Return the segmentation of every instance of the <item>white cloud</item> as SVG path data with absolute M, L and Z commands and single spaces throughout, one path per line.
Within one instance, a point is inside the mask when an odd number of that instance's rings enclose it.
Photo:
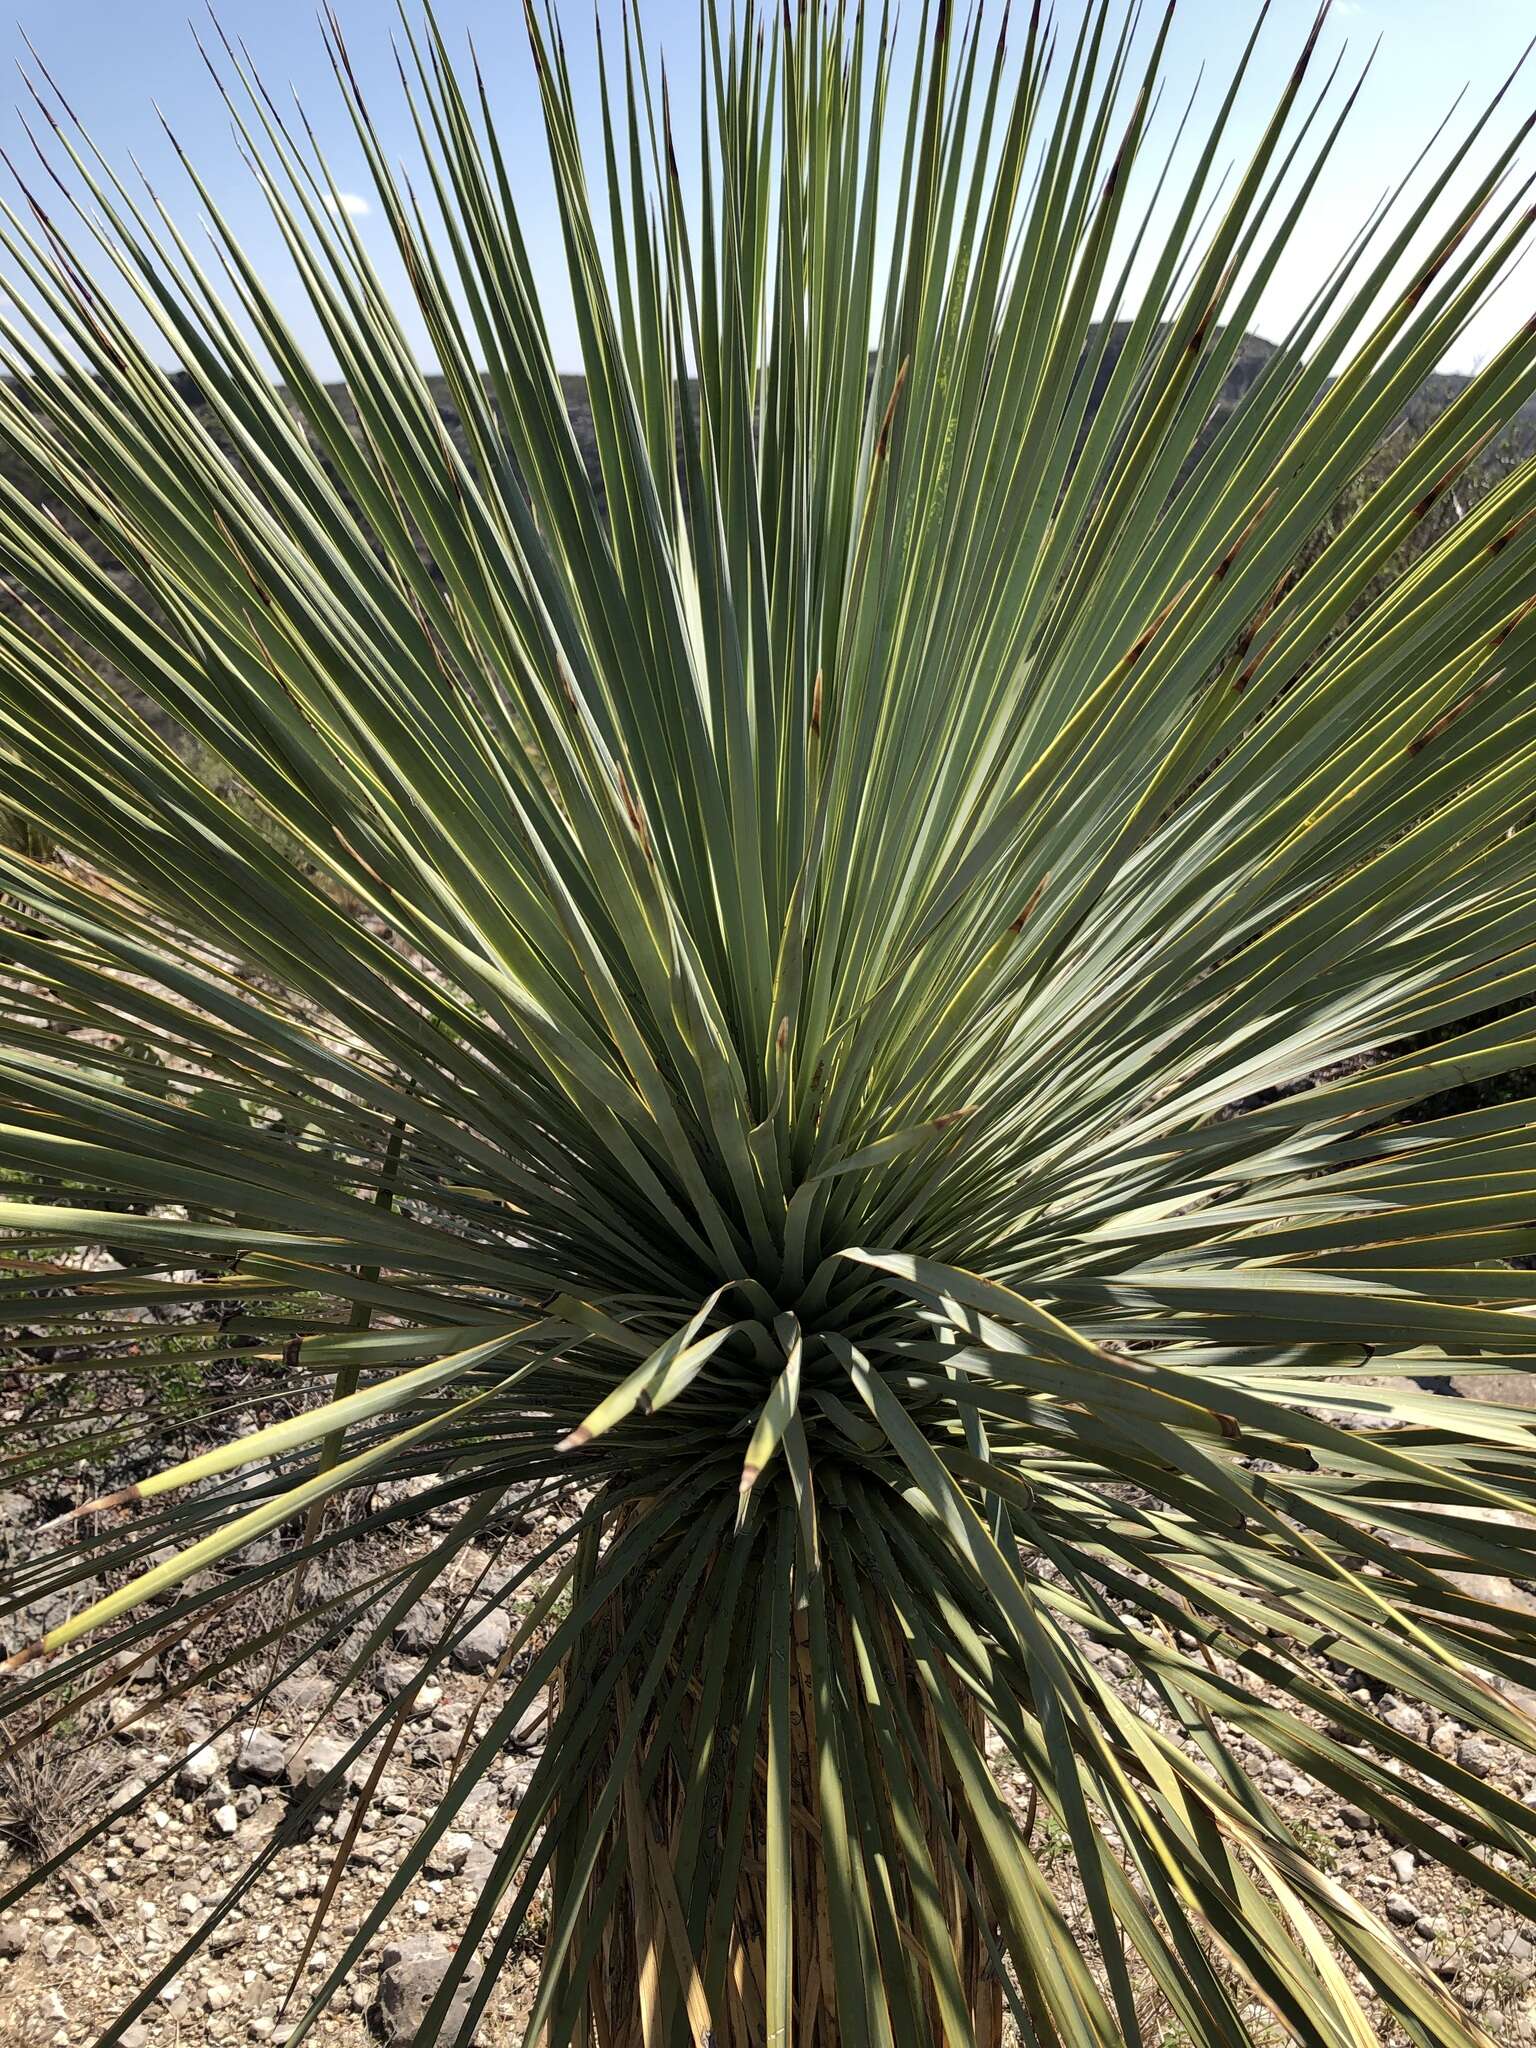
M 327 195 L 325 201 L 327 209 L 334 214 L 343 213 L 352 218 L 366 217 L 371 211 L 368 201 L 360 195 L 343 191 L 335 196 Z
M 1358 0 L 1336 0 L 1334 11 L 1339 17 L 1345 19 L 1363 14 L 1365 10 Z

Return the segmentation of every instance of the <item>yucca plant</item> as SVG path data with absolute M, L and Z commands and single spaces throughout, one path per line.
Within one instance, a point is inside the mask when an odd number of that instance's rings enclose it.
M 334 19 L 329 53 L 458 424 L 453 434 L 310 130 L 227 44 L 210 63 L 346 390 L 325 384 L 190 163 L 213 254 L 97 154 L 45 72 L 35 80 L 41 158 L 7 215 L 0 435 L 35 483 L 0 482 L 0 795 L 56 854 L 1 850 L 6 997 L 0 1057 L 7 1307 L 24 1387 L 53 1393 L 0 1470 L 141 1460 L 15 1569 L 7 1614 L 88 1584 L 101 1595 L 10 1661 L 9 1725 L 29 1742 L 219 1606 L 267 1616 L 220 1665 L 260 1688 L 327 1640 L 349 1644 L 340 1690 L 471 1545 L 492 1562 L 447 1617 L 422 1679 L 491 1605 L 521 1604 L 492 1709 L 473 1727 L 441 1803 L 297 2017 L 306 2032 L 544 1690 L 552 1731 L 430 2015 L 434 2032 L 478 1953 L 472 2024 L 542 1898 L 542 1976 L 527 2038 L 557 2044 L 1064 2044 L 1477 2042 L 1488 2036 L 1287 1825 L 1250 1772 L 1255 1743 L 1505 1908 L 1531 1913 L 1536 1810 L 1363 1705 L 1365 1681 L 1528 1747 L 1536 1629 L 1486 1581 L 1536 1582 L 1536 1428 L 1469 1377 L 1531 1370 L 1536 1147 L 1521 1098 L 1448 1112 L 1435 1096 L 1531 1064 L 1536 973 L 1536 467 L 1514 466 L 1395 579 L 1421 521 L 1536 390 L 1533 321 L 1383 470 L 1380 443 L 1511 265 L 1533 217 L 1495 102 L 1375 208 L 1235 409 L 1216 403 L 1276 265 L 1298 242 L 1357 83 L 1308 35 L 1249 160 L 1222 176 L 1235 103 L 1274 59 L 1256 35 L 1220 103 L 1152 140 L 1168 29 L 1102 2 L 1060 26 L 926 7 L 904 35 L 840 0 L 748 5 L 703 18 L 673 90 L 633 19 L 611 25 L 582 105 L 555 21 L 528 17 L 597 457 L 583 460 L 540 303 L 548 262 L 518 226 L 524 153 L 433 20 L 403 29 L 400 64 L 426 178 L 391 170 Z M 168 1467 L 166 1384 L 206 1365 L 206 1430 L 230 1355 L 266 1372 L 273 1421 Z M 535 1503 L 561 1520 L 539 1556 L 499 1567 L 497 1534 Z M 388 1758 L 410 1697 L 365 1712 L 345 1768 Z M 325 1560 L 405 1530 L 415 1545 L 335 1591 Z M 683 168 L 670 104 L 696 78 Z

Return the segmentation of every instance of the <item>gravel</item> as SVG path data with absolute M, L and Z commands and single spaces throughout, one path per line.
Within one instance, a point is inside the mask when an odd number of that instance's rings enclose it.
M 179 1701 L 162 1703 L 134 1672 L 104 1702 L 115 1785 L 112 1825 L 77 1858 L 74 1885 L 59 1877 L 32 1890 L 0 1925 L 0 2013 L 24 1996 L 47 2015 L 46 2048 L 91 2048 L 150 1975 L 160 1971 L 279 1828 L 293 1839 L 122 2041 L 152 2048 L 238 2048 L 246 2042 L 279 2043 L 441 1799 L 472 1713 L 481 1731 L 510 1698 L 514 1678 L 494 1675 L 515 1621 L 499 1608 L 486 1615 L 488 1670 L 449 1667 L 414 1695 L 410 1719 L 376 1785 L 311 1955 L 302 1953 L 372 1753 L 348 1769 L 329 1806 L 296 1828 L 297 1806 L 347 1754 L 347 1730 L 413 1686 L 417 1663 L 402 1637 L 371 1666 L 337 1713 L 317 1723 L 345 1666 L 340 1657 L 276 1689 L 256 1714 L 215 1681 Z M 1536 2041 L 1536 1930 L 1383 1832 L 1367 1811 L 1238 1738 L 1239 1753 L 1312 1857 L 1440 1976 L 1498 2045 Z M 546 1698 L 522 1714 L 496 1769 L 474 1789 L 320 2021 L 312 2038 L 330 2048 L 409 2048 L 487 1877 L 548 1730 Z M 1420 1716 L 1433 1747 L 1520 1799 L 1536 1801 L 1536 1762 L 1355 1678 L 1346 1680 L 1364 1709 L 1401 1737 L 1409 1712 Z M 536 1985 L 537 1942 L 520 1943 L 486 2004 L 481 2046 L 519 2040 Z M 444 1625 L 455 1605 L 425 1602 L 406 1619 L 413 1629 Z M 0 1887 L 21 1876 L 22 1854 L 0 1843 Z M 1028 1788 L 1010 1780 L 1003 1793 L 1022 1819 Z M 1092 1926 L 1076 1904 L 1068 1917 L 1088 1949 Z

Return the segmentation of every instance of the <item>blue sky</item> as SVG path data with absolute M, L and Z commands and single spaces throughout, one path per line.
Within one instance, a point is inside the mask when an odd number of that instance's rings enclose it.
M 1383 39 L 1371 78 L 1301 235 L 1261 308 L 1259 330 L 1277 333 L 1300 306 L 1373 201 L 1468 85 L 1463 113 L 1487 98 L 1514 63 L 1536 23 L 1530 0 L 1337 0 L 1326 34 L 1330 52 L 1348 42 L 1350 63 Z M 11 56 L 25 60 L 25 29 L 104 153 L 121 168 L 133 151 L 188 228 L 198 217 L 154 114 L 157 101 L 205 174 L 250 253 L 275 280 L 286 274 L 281 249 L 231 140 L 228 125 L 187 26 L 188 0 L 22 0 L 21 26 L 3 32 Z M 549 251 L 547 279 L 551 324 L 562 366 L 575 366 L 576 351 L 565 298 L 519 0 L 439 0 L 439 15 L 456 45 L 471 31 L 491 88 L 503 142 L 518 178 L 530 246 Z M 228 31 L 245 39 L 270 86 L 295 87 L 331 152 L 338 182 L 358 196 L 363 231 L 401 300 L 406 294 L 376 206 L 368 210 L 367 176 L 334 87 L 311 0 L 222 0 L 218 13 Z M 1203 59 L 1207 70 L 1201 104 L 1210 107 L 1255 17 L 1248 0 L 1181 0 L 1168 67 L 1168 105 L 1182 102 Z M 376 118 L 396 155 L 408 148 L 389 46 L 393 0 L 337 0 L 342 23 Z M 1312 0 L 1275 0 L 1235 143 L 1251 142 L 1267 98 L 1277 92 L 1312 17 Z M 1531 311 L 1536 273 L 1527 266 L 1502 291 L 1458 347 L 1448 366 L 1469 370 Z M 645 14 L 653 38 L 684 67 L 697 43 L 696 9 L 685 0 L 651 0 Z M 577 81 L 590 74 L 590 14 L 574 4 L 565 9 Z M 1536 103 L 1535 59 L 1498 120 L 1502 136 Z M 29 154 L 18 116 L 6 104 L 0 138 L 19 161 Z M 285 301 L 302 337 L 318 342 L 296 287 Z M 1074 23 L 1082 0 L 1058 0 L 1059 17 Z M 617 21 L 617 0 L 597 0 L 605 15 Z

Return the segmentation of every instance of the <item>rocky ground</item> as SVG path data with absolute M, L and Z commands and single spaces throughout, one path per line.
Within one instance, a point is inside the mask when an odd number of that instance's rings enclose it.
M 162 1966 L 340 1753 L 335 1745 L 384 1699 L 402 1692 L 442 1614 L 428 1608 L 408 1616 L 391 1651 L 373 1660 L 363 1681 L 331 1708 L 347 1647 L 320 1656 L 312 1670 L 278 1684 L 254 1715 L 248 1697 L 210 1682 L 169 1703 L 162 1696 L 169 1672 L 152 1663 L 128 1674 L 86 1725 L 52 1741 L 26 1780 L 0 1780 L 0 1893 L 77 1819 L 109 1800 L 117 1815 L 108 1834 L 0 1919 L 0 2048 L 83 2048 L 98 2041 L 134 1991 Z M 496 1611 L 460 1645 L 440 1684 L 425 1686 L 368 1805 L 313 1949 L 304 1954 L 314 1912 L 351 1819 L 352 1796 L 318 1818 L 123 2037 L 126 2048 L 191 2048 L 198 2043 L 280 2042 L 345 1939 L 355 1930 L 446 1785 L 469 1718 L 506 1697 L 494 1667 L 510 1636 L 510 1618 Z M 1254 1747 L 1250 1764 L 1270 1797 L 1325 1866 L 1426 1959 L 1497 2043 L 1536 2042 L 1536 1934 L 1376 1830 L 1368 1816 Z M 399 1902 L 347 1988 L 320 2023 L 317 2038 L 338 2048 L 408 2048 L 533 1767 L 545 1732 L 536 1711 L 527 1717 L 424 1874 Z M 1485 1743 L 1450 1721 L 1428 1722 L 1414 1704 L 1361 1684 L 1355 1696 L 1404 1733 L 1421 1734 L 1536 1807 L 1536 1759 Z M 497 2047 L 519 2040 L 537 1969 L 537 1926 L 495 1989 L 479 2039 Z M 1071 1892 L 1070 1848 L 1036 1835 L 1052 1880 Z M 500 1561 L 531 1552 L 553 1532 L 549 1520 L 520 1527 Z M 1148 2043 L 1178 2048 L 1183 2036 L 1149 2007 Z M 1107 1669 L 1134 1694 L 1131 1668 L 1111 1653 Z M 32 1513 L 24 1496 L 10 1495 L 12 1518 Z M 477 1573 L 486 1559 L 470 1551 L 459 1569 Z M 145 1790 L 172 1765 L 175 1773 L 161 1789 Z M 1013 1787 L 1022 1818 L 1025 1787 Z
M 0 1918 L 0 2048 L 67 2048 L 99 2041 L 135 1991 L 160 1969 L 339 1758 L 365 1717 L 416 1679 L 418 1656 L 442 1627 L 443 1606 L 428 1600 L 405 1618 L 390 1649 L 334 1704 L 336 1685 L 355 1652 L 356 1636 L 319 1655 L 309 1670 L 278 1682 L 252 1712 L 262 1667 L 236 1692 L 212 1682 L 167 1701 L 167 1681 L 186 1668 L 141 1664 L 75 1728 L 0 1771 L 0 1895 L 105 1802 L 115 1814 L 110 1830 Z M 375 1750 L 349 1770 L 346 1796 L 314 1819 L 121 2040 L 125 2046 L 282 2040 L 443 1793 L 472 1715 L 481 1729 L 510 1691 L 496 1671 L 513 1623 L 497 1608 L 460 1640 L 440 1682 L 425 1684 L 364 1810 L 337 1888 L 307 1955 L 313 1920 Z M 501 1758 L 369 1948 L 366 1961 L 320 2023 L 317 2038 L 330 2044 L 411 2043 L 545 1740 L 542 1705 L 524 1716 Z M 531 1944 L 498 1983 L 478 2039 L 518 2040 L 537 1968 Z M 554 1523 L 525 1524 L 496 1558 L 499 1573 L 549 1540 Z M 445 1596 L 472 1582 L 488 1565 L 485 1552 L 464 1551 Z M 351 1561 L 356 1580 L 380 1568 L 377 1553 Z M 26 1498 L 3 1496 L 13 1518 Z
M 291 1751 L 295 1719 L 280 1704 L 264 1725 L 236 1743 L 197 1748 L 202 1732 L 182 1718 L 141 1720 L 122 1754 L 122 1768 L 152 1766 L 185 1749 L 189 1756 L 171 1797 L 151 1798 L 79 1861 L 71 1883 L 55 1882 L 0 1923 L 0 2043 L 93 2044 L 142 1982 L 196 1926 L 227 1885 L 282 1821 L 293 1781 L 303 1782 L 306 1750 Z M 457 1737 L 451 1703 L 424 1714 L 419 1742 L 381 1782 L 375 1813 L 362 1827 L 316 1946 L 302 1958 L 314 1907 L 331 1869 L 345 1814 L 320 1821 L 300 1848 L 286 1855 L 240 1911 L 216 1928 L 203 1954 L 167 1984 L 152 2011 L 122 2034 L 125 2047 L 154 2042 L 282 2041 L 285 2002 L 299 2011 L 393 1867 L 395 1852 L 415 1835 L 442 1781 L 440 1750 Z M 318 2039 L 338 2043 L 411 2042 L 468 1912 L 517 1789 L 518 1760 L 474 1807 L 465 1832 L 446 1837 L 438 1854 L 392 1918 L 390 1934 L 374 1942 L 353 1989 L 320 2023 Z M 521 1957 L 491 2003 L 482 2039 L 507 2040 L 529 1997 L 535 1960 Z M 130 1774 L 117 1796 L 140 1789 Z

